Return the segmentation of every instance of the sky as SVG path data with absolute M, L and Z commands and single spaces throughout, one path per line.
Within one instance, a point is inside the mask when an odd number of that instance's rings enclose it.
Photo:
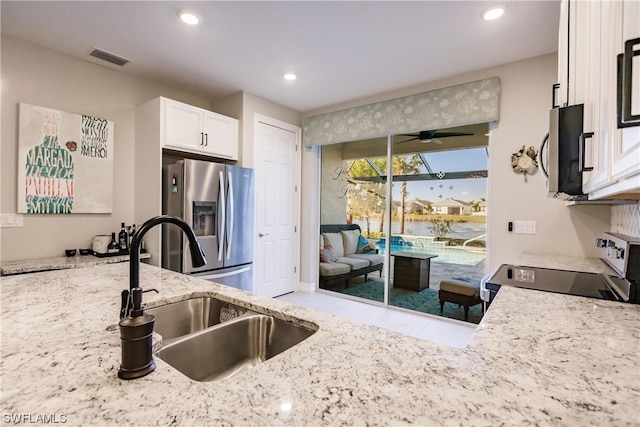
M 425 154 L 426 159 L 434 173 L 445 172 L 442 180 L 415 181 L 407 183 L 408 201 L 415 198 L 435 202 L 450 198 L 466 201 L 478 201 L 482 198 L 486 198 L 487 178 L 469 179 L 446 179 L 446 172 L 462 171 L 487 170 L 488 159 L 485 148 L 475 148 L 474 149 L 434 152 Z M 400 200 L 400 183 L 395 183 L 393 191 L 394 200 Z M 427 173 L 424 169 L 421 173 Z

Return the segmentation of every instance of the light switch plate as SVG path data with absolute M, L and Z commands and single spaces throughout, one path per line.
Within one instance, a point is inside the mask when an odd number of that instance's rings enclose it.
M 536 234 L 536 222 L 534 221 L 515 221 L 514 224 L 514 233 L 519 234 Z
M 0 214 L 0 227 L 3 228 L 19 227 L 23 227 L 23 214 L 11 214 Z

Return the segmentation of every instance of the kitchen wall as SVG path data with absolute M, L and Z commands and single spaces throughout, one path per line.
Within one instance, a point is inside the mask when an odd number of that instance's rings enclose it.
M 130 225 L 133 221 L 133 188 L 131 184 L 134 178 L 135 107 L 158 96 L 164 96 L 240 119 L 239 133 L 241 144 L 239 165 L 253 166 L 253 116 L 258 113 L 289 123 L 300 126 L 302 114 L 259 97 L 243 92 L 213 101 L 206 98 L 206 94 L 196 95 L 149 81 L 129 76 L 119 70 L 71 57 L 13 37 L 2 35 L 0 56 L 2 86 L 0 172 L 1 182 L 0 213 L 15 213 L 17 209 L 17 145 L 18 103 L 23 102 L 76 113 L 93 115 L 115 121 L 115 147 L 114 208 L 112 214 L 24 215 L 24 226 L 20 228 L 0 228 L 0 261 L 63 256 L 65 248 L 89 248 L 93 235 L 118 231 L 123 221 Z
M 274 103 L 258 96 L 245 92 L 240 92 L 227 97 L 221 98 L 214 101 L 211 104 L 214 111 L 239 119 L 239 135 L 241 147 L 241 156 L 240 160 L 241 164 L 247 167 L 254 167 L 254 158 L 253 154 L 254 146 L 254 118 L 255 114 L 260 114 L 295 126 L 302 127 L 302 117 L 301 113 L 295 111 Z
M 526 182 L 521 174 L 514 173 L 510 164 L 511 154 L 520 149 L 522 145 L 539 147 L 547 131 L 549 110 L 551 105 L 551 86 L 557 79 L 557 55 L 551 54 L 477 71 L 426 84 L 308 112 L 305 117 L 317 115 L 491 77 L 498 76 L 501 82 L 500 121 L 493 126 L 489 140 L 488 220 L 488 245 L 487 268 L 491 271 L 504 262 L 515 262 L 526 252 L 566 255 L 584 257 L 599 257 L 593 244 L 594 238 L 610 228 L 611 207 L 606 206 L 579 206 L 567 207 L 564 202 L 546 196 L 546 181 L 541 171 L 529 176 Z M 314 253 L 315 241 L 303 255 L 301 282 L 309 284 L 317 281 L 317 257 Z M 536 221 L 537 235 L 514 234 L 507 231 L 508 222 L 518 220 Z M 303 195 L 303 206 L 311 206 L 318 198 L 317 190 L 313 187 L 318 178 L 311 175 L 304 178 L 304 187 L 309 193 Z M 317 147 L 303 151 L 303 171 L 315 165 L 320 156 Z M 317 227 L 310 219 L 303 217 L 302 229 Z

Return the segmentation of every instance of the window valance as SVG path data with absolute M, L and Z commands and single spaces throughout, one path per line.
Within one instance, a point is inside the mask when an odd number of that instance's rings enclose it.
M 449 87 L 320 115 L 306 118 L 304 125 L 304 142 L 307 147 L 332 144 L 425 130 L 442 129 L 465 125 L 490 122 L 499 120 L 500 81 L 498 77 L 485 79 Z

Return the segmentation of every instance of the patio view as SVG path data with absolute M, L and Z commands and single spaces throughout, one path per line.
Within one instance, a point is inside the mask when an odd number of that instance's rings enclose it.
M 487 168 L 486 130 L 462 128 L 461 136 L 448 138 L 435 143 L 414 142 L 402 135 L 393 138 L 391 158 L 391 179 L 387 180 L 388 159 L 385 141 L 370 141 L 365 145 L 360 141 L 323 147 L 322 158 L 323 182 L 321 204 L 321 224 L 357 225 L 361 236 L 354 254 L 349 254 L 347 233 L 355 231 L 342 230 L 346 242 L 333 260 L 322 255 L 328 253 L 323 245 L 329 241 L 330 252 L 338 242 L 326 233 L 321 236 L 321 289 L 338 293 L 346 297 L 356 298 L 450 318 L 478 323 L 482 316 L 482 306 L 474 300 L 467 309 L 447 299 L 441 307 L 440 282 L 479 284 L 483 276 L 486 242 L 486 190 Z M 350 273 L 335 276 L 336 280 L 323 276 L 328 270 L 356 258 L 368 257 L 369 263 L 384 262 L 387 249 L 391 254 L 389 267 L 358 275 L 360 263 L 351 264 Z M 481 131 L 483 139 L 472 138 Z M 388 288 L 385 302 L 385 284 Z M 386 188 L 389 180 L 391 189 Z

